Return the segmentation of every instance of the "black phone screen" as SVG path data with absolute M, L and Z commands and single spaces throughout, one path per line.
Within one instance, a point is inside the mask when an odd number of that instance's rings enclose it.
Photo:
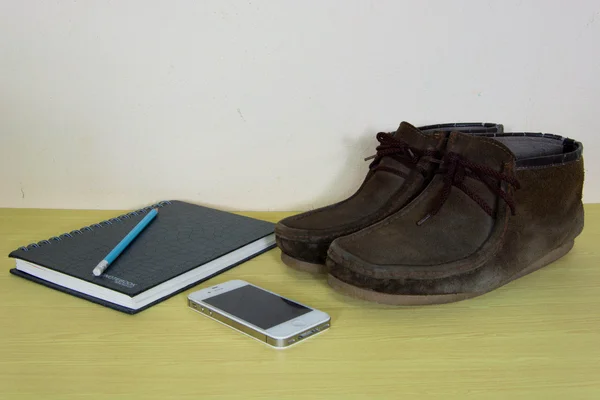
M 263 329 L 268 329 L 312 311 L 311 309 L 299 304 L 260 289 L 251 285 L 247 285 L 209 298 L 202 301 L 235 316 Z

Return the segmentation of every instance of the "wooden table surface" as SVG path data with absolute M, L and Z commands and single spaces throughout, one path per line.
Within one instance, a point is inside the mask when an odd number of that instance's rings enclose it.
M 208 398 L 337 399 L 600 399 L 600 205 L 587 205 L 585 229 L 568 255 L 550 266 L 484 296 L 450 305 L 409 308 L 382 306 L 344 297 L 331 290 L 323 279 L 289 269 L 281 263 L 279 249 L 272 250 L 213 279 L 132 317 L 10 275 L 15 260 L 2 258 L 0 280 L 0 399 L 89 399 L 94 398 L 195 399 Z M 186 296 L 196 289 L 232 279 L 243 279 L 325 311 L 333 317 L 330 331 L 285 350 L 274 350 L 187 309 Z M 92 211 L 0 209 L 0 253 L 6 255 L 17 247 L 120 214 L 114 211 Z M 245 213 L 274 222 L 290 213 Z

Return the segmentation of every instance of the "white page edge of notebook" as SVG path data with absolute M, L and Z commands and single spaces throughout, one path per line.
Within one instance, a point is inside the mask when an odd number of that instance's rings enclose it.
M 21 271 L 57 285 L 121 306 L 136 310 L 145 306 L 168 295 L 245 259 L 275 244 L 275 235 L 271 234 L 248 244 L 240 248 L 173 278 L 133 297 L 118 292 L 114 290 L 93 284 L 72 276 L 19 259 L 16 260 L 16 268 Z

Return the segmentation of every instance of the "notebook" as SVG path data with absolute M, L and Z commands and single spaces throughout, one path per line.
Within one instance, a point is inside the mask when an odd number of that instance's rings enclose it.
M 134 314 L 227 270 L 274 247 L 275 247 L 274 224 L 268 222 L 179 201 L 164 201 L 154 205 L 22 247 L 10 253 L 9 257 L 16 258 L 16 266 L 10 273 L 38 283 L 123 312 Z M 99 278 L 93 275 L 92 270 L 152 208 L 158 208 L 158 215 L 108 268 Z

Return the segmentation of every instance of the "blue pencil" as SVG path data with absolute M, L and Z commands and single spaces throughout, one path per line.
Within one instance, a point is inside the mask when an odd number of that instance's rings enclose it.
M 116 246 L 94 269 L 92 273 L 96 276 L 100 276 L 107 268 L 125 249 L 147 226 L 155 218 L 158 213 L 158 209 L 152 209 Z

